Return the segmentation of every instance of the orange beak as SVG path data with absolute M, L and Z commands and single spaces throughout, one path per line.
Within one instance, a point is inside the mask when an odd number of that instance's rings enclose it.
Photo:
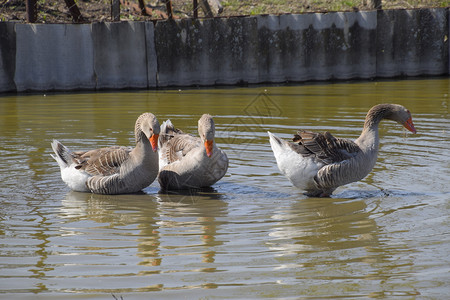
M 154 153 L 155 151 L 156 153 L 158 146 L 158 142 L 159 134 L 153 134 L 149 139 L 150 142 Z
M 416 133 L 416 129 L 415 129 L 411 116 L 403 125 L 405 128 L 414 133 Z
M 213 140 L 206 140 L 204 144 L 208 158 L 209 157 L 213 156 L 212 155 L 213 145 Z

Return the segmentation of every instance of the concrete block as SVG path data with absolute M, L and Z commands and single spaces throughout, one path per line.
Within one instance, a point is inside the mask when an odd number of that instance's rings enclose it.
M 448 74 L 448 63 L 449 59 L 448 42 L 448 35 L 449 31 L 447 17 L 447 9 L 443 8 L 436 8 L 434 9 L 408 10 L 390 10 L 378 12 L 377 51 L 377 76 L 384 77 L 391 77 L 403 75 L 411 76 L 424 75 L 435 75 Z
M 325 14 L 321 13 L 297 15 L 265 16 L 258 16 L 258 35 L 259 77 L 262 82 L 269 81 L 273 82 L 338 79 L 361 78 L 367 78 L 374 77 L 376 73 L 376 12 L 340 12 Z
M 16 45 L 16 35 L 14 29 L 14 23 L 8 22 L 0 22 L 0 92 L 16 91 L 16 88 L 14 80 L 15 67 Z
M 92 24 L 92 30 L 94 49 L 94 67 L 97 78 L 97 89 L 143 88 L 147 88 L 148 84 L 147 78 L 146 39 L 145 24 L 142 22 L 119 22 L 117 23 L 96 23 Z
M 197 20 L 188 19 L 178 20 L 170 20 L 158 22 L 155 27 L 155 44 L 158 63 L 158 86 L 233 84 L 240 82 L 254 82 L 258 81 L 256 54 L 257 47 L 256 43 L 256 18 L 243 17 L 225 19 L 220 18 Z
M 36 90 L 44 91 L 53 90 L 93 89 L 95 86 L 95 81 L 93 67 L 93 53 L 92 40 L 90 32 L 90 25 L 84 24 L 16 24 L 16 65 L 14 78 L 17 87 L 17 91 Z
M 155 45 L 155 41 L 154 24 L 151 22 L 146 22 L 145 25 L 146 45 L 147 67 L 147 71 L 148 87 L 157 87 L 157 74 L 158 70 L 156 52 Z

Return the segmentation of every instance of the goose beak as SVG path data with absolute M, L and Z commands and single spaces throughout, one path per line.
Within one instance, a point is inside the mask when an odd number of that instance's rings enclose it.
M 149 139 L 150 142 L 152 147 L 153 152 L 156 152 L 158 147 L 158 142 L 159 134 L 153 134 Z
M 404 127 L 410 131 L 415 134 L 416 132 L 416 130 L 413 123 L 411 116 L 403 125 Z
M 204 144 L 206 151 L 208 157 L 211 157 L 212 156 L 213 146 L 213 140 L 206 140 Z

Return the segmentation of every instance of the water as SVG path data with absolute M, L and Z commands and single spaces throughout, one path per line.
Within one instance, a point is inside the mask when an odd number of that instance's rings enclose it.
M 445 298 L 450 291 L 449 227 L 450 191 L 450 149 L 449 78 L 288 86 L 96 93 L 9 95 L 0 98 L 0 237 L 0 299 L 103 299 L 146 299 L 219 299 L 240 298 L 244 299 L 350 298 Z M 113 145 L 132 145 L 135 118 L 144 111 L 153 112 L 161 121 L 170 118 L 175 125 L 194 134 L 198 118 L 207 111 L 215 116 L 218 145 L 228 153 L 230 165 L 227 175 L 210 189 L 196 193 L 160 194 L 157 182 L 153 183 L 143 194 L 110 196 L 71 192 L 61 181 L 58 167 L 50 156 L 52 139 L 56 138 L 75 151 Z M 328 130 L 337 136 L 355 138 L 360 134 L 364 116 L 370 107 L 381 102 L 401 103 L 411 110 L 418 134 L 414 136 L 392 121 L 384 121 L 380 127 L 381 141 L 379 158 L 375 169 L 362 181 L 339 188 L 330 199 L 307 198 L 279 173 L 268 142 L 267 130 L 287 139 L 298 129 Z

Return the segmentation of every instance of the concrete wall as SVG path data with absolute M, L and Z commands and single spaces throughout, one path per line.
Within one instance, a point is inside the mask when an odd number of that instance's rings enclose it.
M 158 21 L 155 25 L 151 22 L 134 22 L 79 24 L 38 24 L 0 23 L 0 92 L 37 90 L 42 91 L 52 90 L 146 88 L 177 86 L 251 83 L 364 78 L 429 75 L 448 75 L 450 71 L 449 58 L 449 13 L 447 8 L 436 9 L 322 13 L 292 15 L 221 18 L 194 20 L 190 19 Z
M 122 23 L 96 23 L 92 25 L 92 34 L 94 45 L 94 69 L 97 80 L 96 89 L 133 88 L 144 88 L 156 86 L 156 66 L 154 59 L 148 61 L 154 63 L 147 65 L 147 32 L 153 33 L 153 23 L 133 22 L 126 22 Z M 149 38 L 149 44 L 153 46 L 153 38 Z
M 341 12 L 326 14 L 319 13 L 293 16 L 280 16 L 278 20 L 269 16 L 258 18 L 259 44 L 260 76 L 263 81 L 275 81 L 319 80 L 356 78 L 368 78 L 376 76 L 376 52 L 374 46 L 376 39 L 376 11 L 355 13 Z M 274 79 L 272 74 L 277 74 Z
M 422 75 L 426 75 L 449 74 L 449 44 L 448 40 L 449 34 L 448 10 L 444 9 L 429 9 L 425 10 L 400 10 L 382 11 L 378 13 L 377 28 L 377 77 L 391 77 L 401 75 L 413 76 Z
M 15 67 L 16 40 L 16 36 L 14 32 L 14 23 L 6 23 L 2 22 L 0 25 L 0 92 L 9 91 L 16 91 L 16 86 L 14 81 Z
M 41 25 L 35 24 L 19 24 L 15 25 L 16 39 L 15 68 L 14 80 L 18 91 L 31 90 L 59 90 L 82 89 L 93 89 L 96 87 L 93 67 L 94 59 L 93 43 L 91 35 L 90 25 L 82 25 L 72 26 L 61 24 Z

